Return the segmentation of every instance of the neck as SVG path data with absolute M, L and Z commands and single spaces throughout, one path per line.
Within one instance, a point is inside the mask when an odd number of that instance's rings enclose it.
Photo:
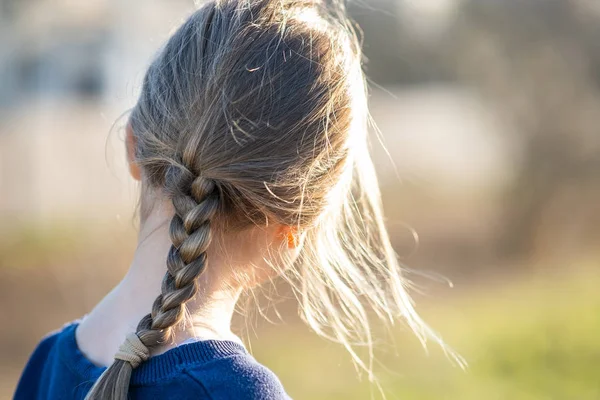
M 83 353 L 93 362 L 99 365 L 110 365 L 114 354 L 129 332 L 135 332 L 138 324 L 142 317 L 150 312 L 153 302 L 160 293 L 161 283 L 166 271 L 166 256 L 171 245 L 169 234 L 169 225 L 173 212 L 169 205 L 157 206 L 141 226 L 138 243 L 131 266 L 125 277 L 94 309 L 80 324 L 76 333 L 78 345 Z M 232 340 L 240 341 L 230 330 L 231 321 L 241 290 L 229 284 L 225 274 L 229 269 L 218 260 L 210 256 L 207 268 L 198 279 L 198 291 L 195 297 L 186 304 L 188 318 L 181 325 L 174 328 L 173 341 L 151 350 L 153 355 L 162 353 L 190 338 Z

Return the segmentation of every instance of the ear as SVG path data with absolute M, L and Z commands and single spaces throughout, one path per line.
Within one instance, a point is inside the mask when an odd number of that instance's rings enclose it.
M 141 181 L 141 170 L 139 166 L 136 161 L 135 154 L 136 144 L 137 140 L 133 133 L 133 131 L 130 123 L 127 123 L 126 128 L 126 137 L 125 141 L 127 158 L 130 174 L 134 180 Z
M 298 248 L 300 243 L 300 235 L 297 227 L 285 226 L 281 226 L 279 230 L 279 236 L 281 240 L 285 240 L 287 244 L 288 249 L 292 250 Z

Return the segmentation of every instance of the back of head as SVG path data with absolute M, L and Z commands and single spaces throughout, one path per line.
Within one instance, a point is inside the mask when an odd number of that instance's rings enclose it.
M 215 232 L 242 231 L 251 226 L 275 223 L 297 228 L 304 236 L 299 259 L 286 273 L 299 298 L 303 317 L 317 333 L 343 343 L 361 366 L 370 369 L 351 349 L 355 341 L 371 345 L 367 308 L 372 308 L 378 316 L 390 320 L 401 315 L 419 335 L 435 337 L 414 312 L 383 224 L 377 182 L 368 152 L 366 95 L 358 42 L 340 6 L 333 8 L 317 0 L 217 0 L 204 5 L 177 30 L 148 69 L 138 102 L 129 119 L 135 139 L 135 159 L 142 169 L 144 185 L 160 190 L 173 201 L 175 212 L 170 229 L 173 245 L 169 254 L 162 292 L 138 327 L 137 336 L 147 349 L 171 339 L 172 328 L 182 321 L 185 304 L 196 293 L 196 279 L 210 262 L 205 252 Z M 119 359 L 107 370 L 88 394 L 88 399 L 114 398 L 125 399 L 133 363 Z
M 223 222 L 242 228 L 244 224 L 270 221 L 303 227 L 313 224 L 325 206 L 325 188 L 335 185 L 348 157 L 349 126 L 359 112 L 353 106 L 353 90 L 362 91 L 362 82 L 349 82 L 361 77 L 357 54 L 349 35 L 336 21 L 330 20 L 314 1 L 228 0 L 208 4 L 191 17 L 174 35 L 148 70 L 140 99 L 131 116 L 131 124 L 137 140 L 137 160 L 144 167 L 150 184 L 166 188 L 173 183 L 172 177 L 189 173 L 214 182 L 223 202 Z

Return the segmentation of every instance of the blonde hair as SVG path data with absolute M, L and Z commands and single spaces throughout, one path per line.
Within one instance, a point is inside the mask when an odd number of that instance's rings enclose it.
M 442 343 L 415 312 L 384 224 L 377 181 L 368 151 L 366 90 L 359 43 L 341 4 L 308 0 L 215 0 L 204 5 L 174 33 L 147 71 L 139 99 L 129 119 L 136 141 L 135 160 L 142 167 L 144 184 L 161 189 L 172 200 L 175 210 L 170 229 L 172 242 L 161 292 L 153 304 L 152 312 L 140 321 L 136 334 L 149 350 L 170 339 L 174 328 L 184 317 L 185 303 L 196 294 L 196 279 L 208 265 L 207 249 L 215 232 L 242 231 L 250 226 L 275 223 L 298 228 L 305 235 L 297 262 L 285 275 L 295 288 L 304 320 L 319 334 L 344 344 L 359 365 L 371 372 L 372 350 L 365 362 L 352 348 L 357 343 L 373 349 L 368 309 L 387 322 L 401 317 L 422 340 L 429 338 Z M 104 373 L 89 392 L 87 399 L 127 399 L 132 363 L 118 359 Z

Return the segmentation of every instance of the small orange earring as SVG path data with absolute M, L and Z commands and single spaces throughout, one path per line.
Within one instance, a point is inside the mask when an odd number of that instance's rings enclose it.
M 298 243 L 296 235 L 290 230 L 289 232 L 288 230 L 287 237 L 288 247 L 289 249 L 293 249 L 297 247 L 298 245 Z

